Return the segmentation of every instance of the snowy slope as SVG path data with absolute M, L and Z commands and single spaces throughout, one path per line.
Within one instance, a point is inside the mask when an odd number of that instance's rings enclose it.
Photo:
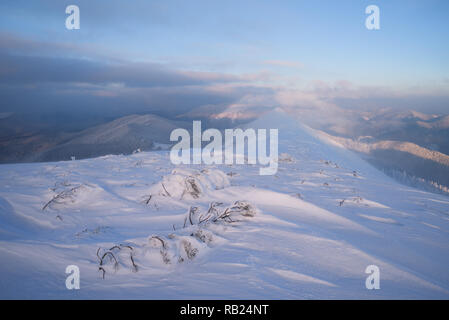
M 255 128 L 278 128 L 280 160 L 277 175 L 260 177 L 258 165 L 188 166 L 173 166 L 166 151 L 142 153 L 126 156 L 110 156 L 78 161 L 0 166 L 0 298 L 93 298 L 206 299 L 229 298 L 310 299 L 449 298 L 449 198 L 400 185 L 372 167 L 344 148 L 277 111 L 266 115 L 248 126 Z M 81 273 L 81 289 L 68 291 L 65 286 L 65 267 L 73 264 L 79 266 Z M 381 269 L 381 290 L 365 289 L 365 267 L 375 264 Z

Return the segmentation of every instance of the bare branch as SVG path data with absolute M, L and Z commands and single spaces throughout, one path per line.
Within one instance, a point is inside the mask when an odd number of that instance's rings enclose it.
M 169 193 L 165 187 L 166 186 L 162 183 L 161 183 L 164 190 L 169 197 L 171 197 L 170 193 Z

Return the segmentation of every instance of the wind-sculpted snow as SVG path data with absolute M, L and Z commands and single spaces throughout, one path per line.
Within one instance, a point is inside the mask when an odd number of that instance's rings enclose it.
M 237 201 L 233 204 L 226 206 L 220 202 L 213 202 L 207 207 L 190 207 L 182 223 L 178 228 L 173 223 L 173 231 L 166 235 L 152 235 L 145 239 L 137 239 L 126 244 L 115 245 L 108 249 L 98 248 L 97 255 L 99 265 L 98 268 L 104 280 L 106 274 L 116 274 L 120 267 L 137 273 L 141 268 L 161 268 L 164 264 L 167 268 L 174 264 L 179 264 L 194 259 L 205 252 L 209 247 L 213 247 L 226 241 L 217 234 L 226 232 L 226 226 L 233 224 L 237 226 L 255 216 L 257 209 L 246 201 Z
M 89 160 L 0 166 L 0 298 L 97 298 L 237 299 L 366 298 L 449 298 L 449 198 L 400 185 L 356 156 L 279 113 L 258 120 L 253 127 L 279 127 L 279 168 L 275 176 L 259 176 L 257 165 L 217 165 L 175 166 L 170 163 L 169 151 L 143 152 L 125 156 L 106 156 Z M 68 265 L 78 265 L 81 277 L 81 290 L 67 290 L 65 286 L 65 270 Z M 380 290 L 367 290 L 365 268 L 374 264 L 380 268 Z

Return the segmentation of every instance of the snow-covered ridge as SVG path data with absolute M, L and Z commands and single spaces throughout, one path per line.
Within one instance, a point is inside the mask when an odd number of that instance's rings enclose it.
M 208 298 L 271 298 L 275 299 L 322 298 L 449 298 L 449 276 L 446 269 L 449 259 L 449 201 L 446 197 L 421 191 L 398 184 L 350 152 L 303 125 L 298 124 L 284 113 L 276 111 L 248 125 L 254 128 L 279 128 L 279 169 L 275 176 L 259 176 L 258 167 L 249 165 L 195 166 L 172 166 L 168 151 L 142 152 L 127 156 L 107 156 L 87 160 L 0 166 L 0 298 Z M 381 269 L 381 289 L 372 291 L 365 288 L 366 266 L 375 264 Z M 78 265 L 81 272 L 81 290 L 65 289 L 66 265 Z
M 400 141 L 382 141 L 371 143 L 367 143 L 356 141 L 346 138 L 332 136 L 325 133 L 321 132 L 322 135 L 328 137 L 331 141 L 333 140 L 339 143 L 343 146 L 349 149 L 364 153 L 369 153 L 375 150 L 386 150 L 390 149 L 405 152 L 418 157 L 425 159 L 431 160 L 446 166 L 449 166 L 449 156 L 437 151 L 427 149 L 419 146 L 413 143 Z

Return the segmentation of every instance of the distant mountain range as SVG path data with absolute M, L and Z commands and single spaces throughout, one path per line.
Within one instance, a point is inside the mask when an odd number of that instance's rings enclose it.
M 357 139 L 369 137 L 373 141 L 381 141 L 388 140 L 414 143 L 424 148 L 439 151 L 445 154 L 449 154 L 449 115 L 430 115 L 415 111 L 409 111 L 397 112 L 389 110 L 381 110 L 376 112 L 367 112 L 359 114 L 359 119 L 352 121 L 352 128 L 345 137 L 359 140 Z
M 70 139 L 32 157 L 32 161 L 53 161 L 71 159 L 72 156 L 78 159 L 91 158 L 109 154 L 129 154 L 138 149 L 145 151 L 151 150 L 155 148 L 155 143 L 170 143 L 169 139 L 171 131 L 177 128 L 186 126 L 186 123 L 178 121 L 173 121 L 154 115 L 149 114 L 145 115 L 131 115 L 120 118 L 113 121 L 90 128 L 73 135 Z
M 129 115 L 110 121 L 90 119 L 81 130 L 76 130 L 76 126 L 69 119 L 61 118 L 56 129 L 51 130 L 41 118 L 34 121 L 23 119 L 12 114 L 0 114 L 0 163 L 25 162 L 42 162 L 90 158 L 111 154 L 130 154 L 137 150 L 145 151 L 156 150 L 163 144 L 170 144 L 169 138 L 171 131 L 177 128 L 191 129 L 193 114 L 187 114 L 174 120 L 151 114 L 137 115 Z M 449 187 L 449 116 L 429 114 L 413 111 L 394 111 L 385 109 L 372 112 L 351 110 L 344 133 L 335 131 L 335 126 L 322 125 L 314 128 L 321 130 L 322 134 L 345 147 L 358 153 L 377 167 L 406 173 L 416 177 L 435 182 L 444 186 Z M 245 122 L 243 118 L 221 120 L 212 115 L 208 118 L 202 118 L 205 127 L 221 128 L 239 125 Z M 204 117 L 204 112 L 200 114 Z
M 445 186 L 449 186 L 449 156 L 440 152 L 424 148 L 414 143 L 398 141 L 388 141 L 366 142 L 357 141 L 347 138 L 333 136 L 322 132 L 322 134 L 340 144 L 346 148 L 357 152 L 374 165 L 383 169 L 401 171 L 406 172 L 407 174 L 440 184 Z
M 155 115 L 147 114 L 145 115 L 130 115 L 102 124 L 93 126 L 78 132 L 47 132 L 34 128 L 28 132 L 24 129 L 12 132 L 0 141 L 1 157 L 0 162 L 26 162 L 70 160 L 73 156 L 77 159 L 91 158 L 109 154 L 128 154 L 138 149 L 145 151 L 157 148 L 156 143 L 169 143 L 170 132 L 176 128 L 188 126 L 188 122 L 169 120 Z

